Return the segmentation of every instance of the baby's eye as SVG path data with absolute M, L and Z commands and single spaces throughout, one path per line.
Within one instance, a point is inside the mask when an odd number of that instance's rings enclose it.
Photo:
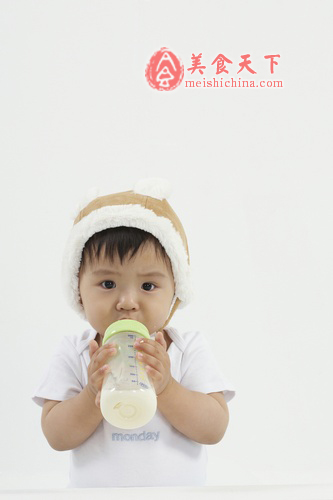
M 155 285 L 151 283 L 144 283 L 142 286 L 142 288 L 146 291 L 152 291 L 155 287 Z
M 114 281 L 108 280 L 109 281 L 104 281 L 101 283 L 102 287 L 106 289 L 110 289 L 115 288 L 116 285 Z

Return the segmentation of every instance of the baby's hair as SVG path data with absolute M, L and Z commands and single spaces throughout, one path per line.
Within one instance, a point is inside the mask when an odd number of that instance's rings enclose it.
M 88 260 L 91 262 L 100 258 L 101 254 L 112 262 L 116 254 L 118 255 L 122 265 L 124 257 L 133 258 L 138 251 L 140 247 L 144 247 L 145 244 L 152 243 L 155 249 L 156 255 L 161 257 L 166 263 L 170 262 L 164 248 L 157 239 L 150 233 L 140 229 L 132 227 L 119 226 L 115 228 L 110 228 L 96 233 L 88 239 L 83 249 L 80 267 L 80 271 L 84 270 Z

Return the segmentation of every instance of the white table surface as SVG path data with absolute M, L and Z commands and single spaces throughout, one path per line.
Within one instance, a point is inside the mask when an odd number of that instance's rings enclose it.
M 13 490 L 0 490 L 0 496 L 1 500 L 45 500 L 92 500 L 110 500 L 111 498 L 119 500 L 196 500 L 200 499 L 205 500 L 216 499 L 227 500 L 333 500 L 333 483 L 318 485 L 313 484 L 305 485 L 270 485 L 248 486 L 228 486 L 196 488 L 112 488 L 57 489 Z

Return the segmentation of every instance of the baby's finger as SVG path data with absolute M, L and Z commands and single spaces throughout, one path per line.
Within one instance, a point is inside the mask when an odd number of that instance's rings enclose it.
M 95 364 L 99 366 L 102 362 L 104 364 L 106 360 L 114 355 L 117 351 L 116 346 L 113 344 L 109 344 L 105 346 L 104 346 L 98 351 L 96 351 L 94 359 Z
M 102 366 L 91 375 L 90 380 L 91 384 L 96 388 L 99 388 L 106 374 L 111 371 L 110 366 L 107 364 L 105 364 Z
M 101 347 L 95 351 L 90 361 L 89 368 L 90 371 L 94 371 L 103 364 L 116 352 L 115 346 L 114 344 L 112 345 L 108 345 Z
M 164 337 L 163 333 L 159 331 L 159 332 L 156 333 L 155 340 L 157 342 L 166 350 L 167 350 L 167 345 L 165 340 Z
M 91 340 L 89 343 L 89 350 L 90 360 L 94 354 L 98 349 L 99 348 L 98 344 L 95 340 Z
M 155 340 L 146 340 L 146 339 L 143 341 L 138 342 L 140 343 L 135 342 L 134 346 L 137 351 L 146 353 L 156 357 L 160 357 L 164 355 L 166 351 L 166 350 L 160 343 Z
M 159 382 L 163 380 L 163 375 L 157 370 L 151 366 L 150 365 L 146 365 L 145 368 L 146 371 L 150 377 L 153 381 Z
M 163 369 L 163 364 L 161 360 L 154 356 L 150 355 L 146 353 L 138 352 L 137 355 L 137 359 L 141 362 L 153 368 L 157 371 L 161 372 Z

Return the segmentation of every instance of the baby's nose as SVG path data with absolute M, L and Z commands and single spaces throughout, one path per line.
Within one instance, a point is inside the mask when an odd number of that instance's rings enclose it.
M 128 292 L 120 294 L 117 304 L 117 309 L 120 310 L 124 309 L 127 310 L 134 310 L 138 309 L 138 302 L 137 298 L 134 293 Z

